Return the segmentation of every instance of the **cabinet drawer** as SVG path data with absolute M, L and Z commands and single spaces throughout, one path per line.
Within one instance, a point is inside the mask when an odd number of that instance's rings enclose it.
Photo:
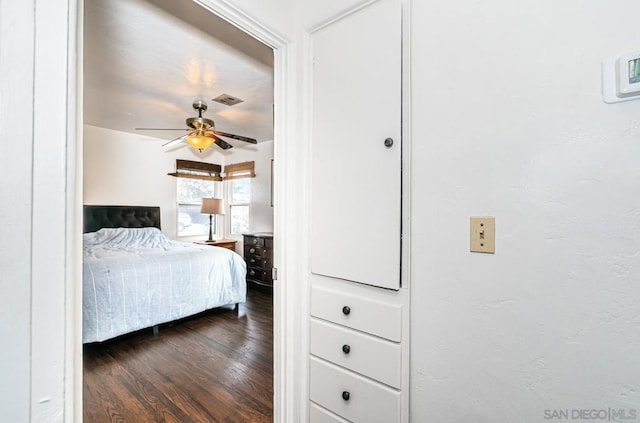
M 253 268 L 249 267 L 247 270 L 247 279 L 251 279 L 258 280 L 265 282 L 272 283 L 271 270 L 267 270 L 259 268 Z
M 265 259 L 261 257 L 253 256 L 246 256 L 246 258 L 247 266 L 254 267 L 258 267 L 266 269 L 270 269 L 272 267 L 272 263 L 271 260 Z
M 244 248 L 244 253 L 245 257 L 254 256 L 255 256 L 270 260 L 272 259 L 272 254 L 271 250 L 267 250 L 267 249 L 255 246 L 249 246 L 245 245 Z
M 266 239 L 257 237 L 249 236 L 245 236 L 244 239 L 244 246 L 252 246 L 265 247 L 265 240 Z
M 318 287 L 313 285 L 311 292 L 311 315 L 326 320 L 397 342 L 401 342 L 402 305 L 380 302 Z
M 398 389 L 401 387 L 401 345 L 391 342 L 312 318 L 310 326 L 310 352 L 314 355 L 374 379 Z
M 348 421 L 343 419 L 327 410 L 313 403 L 310 403 L 310 416 L 309 423 L 348 423 Z
M 353 422 L 376 423 L 391 423 L 400 421 L 401 403 L 401 395 L 399 391 L 387 387 L 329 363 L 320 360 L 314 357 L 310 357 L 310 400 Z

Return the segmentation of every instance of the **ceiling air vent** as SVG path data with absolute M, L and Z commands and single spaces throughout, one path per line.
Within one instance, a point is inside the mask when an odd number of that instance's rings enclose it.
M 217 97 L 213 99 L 212 100 L 217 102 L 228 106 L 232 106 L 242 102 L 244 101 L 240 99 L 227 94 L 222 94 Z

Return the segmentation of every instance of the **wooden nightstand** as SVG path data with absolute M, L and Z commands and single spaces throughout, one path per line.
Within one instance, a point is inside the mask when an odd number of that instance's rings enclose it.
M 203 241 L 199 241 L 195 242 L 196 244 L 212 246 L 220 247 L 229 249 L 235 252 L 236 250 L 236 245 L 237 241 L 235 240 L 227 239 L 224 239 L 220 240 L 215 240 L 212 242 Z

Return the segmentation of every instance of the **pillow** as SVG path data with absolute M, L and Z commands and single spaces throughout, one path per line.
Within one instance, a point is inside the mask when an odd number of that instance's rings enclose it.
M 103 228 L 94 233 L 86 234 L 84 238 L 85 247 L 122 248 L 122 249 L 143 248 L 157 248 L 166 246 L 173 242 L 163 234 L 158 228 L 151 227 L 145 228 Z

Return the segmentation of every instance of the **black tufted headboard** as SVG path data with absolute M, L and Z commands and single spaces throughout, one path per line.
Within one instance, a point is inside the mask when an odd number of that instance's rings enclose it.
M 102 228 L 115 228 L 124 227 L 129 228 L 156 227 L 160 229 L 160 207 L 136 206 L 115 206 L 85 205 L 83 208 L 83 216 L 84 220 L 83 229 L 83 233 L 94 232 Z

